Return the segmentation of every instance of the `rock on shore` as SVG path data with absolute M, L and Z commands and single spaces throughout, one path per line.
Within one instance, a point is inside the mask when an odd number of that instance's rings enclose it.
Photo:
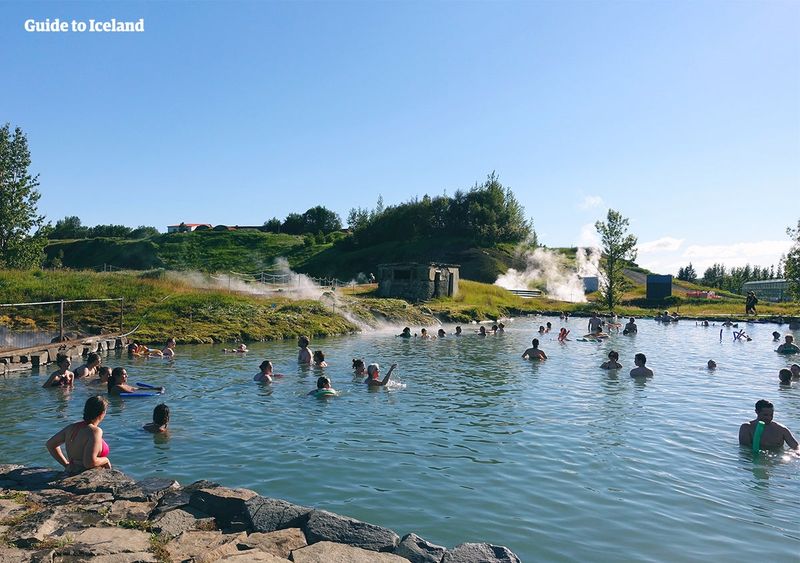
M 44 468 L 0 464 L 0 562 L 30 562 L 77 563 L 88 561 L 103 563 L 215 562 L 384 563 L 410 561 L 417 563 L 515 563 L 521 560 L 506 547 L 482 543 L 464 543 L 450 550 L 428 542 L 414 533 L 401 538 L 392 530 L 329 512 L 296 505 L 279 499 L 265 498 L 250 490 L 228 488 L 203 480 L 183 487 L 175 481 L 163 479 L 134 480 L 117 470 L 94 469 L 74 476 Z

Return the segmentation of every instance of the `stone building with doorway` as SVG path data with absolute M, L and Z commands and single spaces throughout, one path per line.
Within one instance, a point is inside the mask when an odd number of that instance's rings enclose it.
M 401 263 L 382 264 L 378 265 L 378 295 L 384 297 L 394 297 L 416 302 L 441 297 L 452 297 L 458 293 L 459 265 L 452 264 L 407 262 Z

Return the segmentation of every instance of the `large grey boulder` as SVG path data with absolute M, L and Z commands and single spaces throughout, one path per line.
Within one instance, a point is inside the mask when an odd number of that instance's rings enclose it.
M 408 563 L 404 558 L 390 553 L 382 553 L 342 544 L 322 541 L 292 552 L 292 560 L 296 563 Z
M 307 544 L 305 536 L 300 528 L 291 528 L 267 533 L 254 532 L 239 544 L 239 549 L 258 550 L 269 553 L 282 558 L 288 559 L 292 551 L 305 547 Z
M 59 480 L 67 474 L 62 471 L 55 471 L 49 468 L 35 467 L 18 467 L 7 472 L 2 476 L 2 480 L 13 484 L 12 489 L 34 491 L 48 488 L 52 488 L 51 484 Z
M 248 500 L 259 495 L 253 491 L 246 489 L 232 489 L 224 487 L 217 487 L 208 489 L 199 489 L 192 492 L 189 505 L 215 518 L 221 527 L 228 528 L 246 529 L 249 520 L 245 507 Z
M 304 525 L 313 509 L 277 499 L 256 496 L 248 500 L 245 505 L 248 528 L 255 532 L 271 532 L 287 528 L 298 528 Z
M 75 535 L 72 544 L 56 550 L 56 555 L 67 556 L 87 556 L 92 557 L 113 555 L 126 553 L 131 554 L 148 552 L 150 548 L 150 534 L 141 531 L 116 527 L 88 528 Z
M 218 531 L 186 531 L 165 546 L 171 561 L 191 561 L 195 563 L 209 563 L 230 555 L 238 553 L 238 543 L 247 535 L 243 533 L 237 534 L 224 534 Z
M 136 485 L 135 481 L 120 471 L 114 469 L 96 468 L 63 479 L 56 484 L 59 488 L 79 495 L 102 492 L 111 493 L 118 499 L 137 500 L 146 500 L 144 493 Z
M 399 541 L 399 536 L 394 532 L 385 528 L 322 510 L 313 510 L 309 516 L 308 521 L 303 528 L 307 541 L 311 544 L 323 541 L 342 543 L 361 548 L 374 551 L 393 551 Z
M 27 563 L 31 562 L 36 554 L 36 552 L 25 550 L 12 548 L 0 547 L 0 560 L 4 563 Z
M 111 522 L 117 522 L 125 520 L 139 521 L 142 522 L 147 520 L 156 503 L 154 501 L 144 502 L 140 502 L 124 500 L 116 500 L 111 506 L 107 519 Z
M 210 517 L 199 511 L 188 506 L 183 509 L 175 509 L 164 513 L 155 518 L 152 522 L 153 531 L 162 535 L 168 538 L 176 537 L 185 531 L 189 531 L 201 529 L 206 530 L 213 530 L 215 526 L 214 518 Z
M 402 538 L 394 553 L 414 563 L 440 563 L 446 551 L 445 547 L 433 544 L 414 534 L 410 533 Z
M 168 492 L 180 489 L 180 484 L 175 480 L 156 477 L 152 477 L 137 481 L 136 480 L 136 485 L 144 494 L 149 501 L 158 501 Z
M 462 543 L 446 553 L 441 563 L 521 563 L 521 560 L 510 550 L 504 546 L 498 546 L 486 543 Z
M 188 506 L 191 498 L 192 491 L 185 489 L 173 489 L 165 492 L 158 502 L 156 507 L 151 514 L 150 517 L 154 519 L 160 515 L 172 510 L 179 508 L 184 508 Z
M 24 521 L 15 526 L 11 527 L 5 534 L 5 541 L 18 547 L 27 548 L 45 540 L 52 536 L 61 529 L 63 521 L 63 512 L 57 508 L 46 509 L 27 516 Z
M 288 563 L 287 559 L 278 557 L 272 554 L 256 550 L 249 550 L 226 556 L 212 563 L 237 563 Z

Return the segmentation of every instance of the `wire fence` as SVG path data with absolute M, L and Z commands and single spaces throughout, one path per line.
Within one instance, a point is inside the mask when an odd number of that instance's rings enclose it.
M 124 331 L 124 297 L 103 299 L 65 300 L 38 302 L 0 304 L 0 350 L 22 349 L 69 340 L 77 340 L 94 335 L 119 333 Z

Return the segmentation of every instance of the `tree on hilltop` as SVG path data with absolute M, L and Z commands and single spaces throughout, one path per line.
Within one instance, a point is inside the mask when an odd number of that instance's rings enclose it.
M 7 122 L 0 130 L 0 267 L 11 268 L 28 268 L 37 266 L 42 262 L 44 246 L 47 242 L 46 232 L 48 227 L 44 221 L 44 217 L 38 214 L 37 203 L 40 198 L 38 175 L 32 176 L 28 169 L 31 163 L 30 154 L 26 137 L 20 128 L 16 127 L 12 134 L 10 126 Z
M 626 262 L 635 260 L 637 253 L 636 249 L 637 237 L 626 233 L 629 221 L 616 211 L 609 208 L 605 222 L 597 221 L 594 226 L 601 238 L 603 257 L 600 267 L 604 275 L 601 285 L 601 295 L 608 309 L 612 311 L 620 303 L 622 295 L 629 285 L 622 273 Z

